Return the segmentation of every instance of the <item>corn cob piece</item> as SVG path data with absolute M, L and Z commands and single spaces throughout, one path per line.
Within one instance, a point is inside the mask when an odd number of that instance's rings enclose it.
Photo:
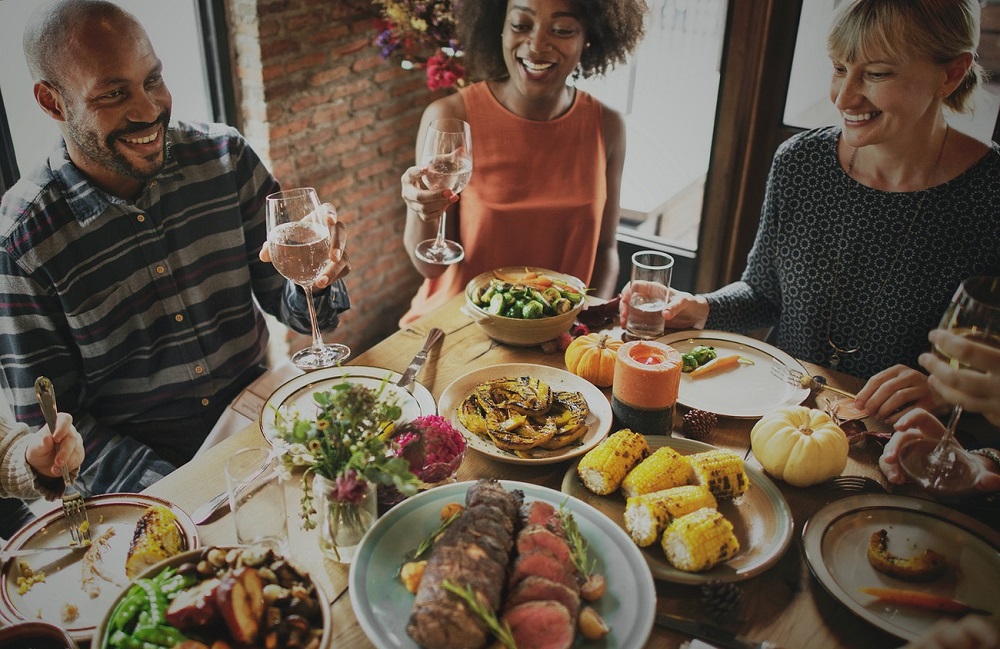
M 690 463 L 687 457 L 682 455 L 672 448 L 664 446 L 656 450 L 628 473 L 622 483 L 621 489 L 624 496 L 629 498 L 643 494 L 688 484 L 692 478 L 692 472 Z
M 732 524 L 713 508 L 702 508 L 673 520 L 663 534 L 662 546 L 668 560 L 672 565 L 680 570 L 691 572 L 700 572 L 708 569 L 735 556 L 740 550 L 739 542 L 734 533 Z
M 646 547 L 656 542 L 671 520 L 702 508 L 716 508 L 717 502 L 708 489 L 697 485 L 685 485 L 628 498 L 624 514 L 625 528 L 634 542 L 641 547 Z
M 723 499 L 734 498 L 744 493 L 749 485 L 749 480 L 745 472 L 742 458 L 734 452 L 722 449 L 716 449 L 688 456 L 692 466 L 695 482 L 708 488 L 717 499 Z
M 644 436 L 626 428 L 615 432 L 584 455 L 577 467 L 577 473 L 586 488 L 597 495 L 607 495 L 617 490 L 628 472 L 649 455 L 650 450 Z
M 147 568 L 162 560 L 180 553 L 183 549 L 181 536 L 177 526 L 175 514 L 164 506 L 151 505 L 143 514 L 137 523 L 128 552 L 125 565 L 126 575 L 130 580 Z

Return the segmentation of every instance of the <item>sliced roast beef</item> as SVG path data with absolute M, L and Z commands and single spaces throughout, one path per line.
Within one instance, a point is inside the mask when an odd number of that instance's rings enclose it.
M 479 649 L 485 645 L 489 636 L 486 627 L 459 597 L 445 590 L 441 584 L 446 579 L 461 587 L 470 585 L 479 599 L 496 612 L 500 606 L 505 575 L 513 545 L 517 514 L 520 509 L 522 494 L 509 494 L 496 480 L 480 480 L 468 490 L 465 510 L 434 545 L 412 608 L 407 630 L 412 639 L 426 649 Z
M 561 534 L 561 523 L 557 511 L 554 506 L 546 502 L 540 501 L 534 501 L 528 506 L 528 511 L 525 517 L 525 526 L 540 525 L 547 527 Z
M 529 601 L 542 601 L 551 600 L 556 601 L 566 607 L 572 619 L 576 619 L 580 609 L 581 598 L 577 589 L 570 588 L 564 584 L 560 583 L 538 576 L 528 576 L 521 580 L 508 594 L 504 603 L 505 608 L 510 608 Z
M 573 644 L 575 636 L 575 619 L 563 605 L 554 600 L 523 603 L 506 610 L 501 619 L 509 625 L 516 645 L 520 649 L 569 649 Z
M 537 524 L 525 526 L 518 534 L 516 540 L 517 555 L 523 555 L 528 554 L 534 550 L 540 548 L 549 552 L 566 564 L 572 564 L 570 547 L 565 538 L 545 526 Z
M 568 565 L 550 552 L 539 548 L 525 554 L 519 554 L 516 558 L 508 582 L 508 587 L 512 589 L 517 586 L 520 581 L 531 576 L 540 576 L 573 589 L 579 589 L 575 569 L 571 564 Z

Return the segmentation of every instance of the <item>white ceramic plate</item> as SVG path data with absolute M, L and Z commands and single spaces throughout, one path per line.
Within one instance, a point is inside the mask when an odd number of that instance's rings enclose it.
M 683 374 L 679 388 L 678 402 L 685 406 L 732 417 L 757 418 L 776 408 L 799 404 L 809 396 L 809 390 L 788 385 L 772 373 L 772 365 L 776 362 L 806 374 L 807 370 L 799 361 L 779 349 L 761 341 L 742 335 L 718 331 L 704 331 L 688 330 L 668 335 L 656 340 L 670 345 L 682 354 L 699 345 L 713 346 L 720 355 L 737 354 L 752 361 L 753 365 L 741 364 L 738 368 L 693 380 L 689 374 Z
M 754 576 L 766 570 L 779 560 L 789 545 L 793 532 L 793 520 L 789 506 L 774 483 L 753 466 L 744 465 L 751 487 L 741 496 L 732 500 L 719 500 L 718 511 L 733 524 L 741 549 L 734 558 L 707 571 L 696 573 L 682 571 L 673 567 L 667 560 L 659 542 L 645 548 L 639 548 L 629 538 L 629 545 L 640 551 L 656 578 L 681 584 L 700 584 L 714 579 L 726 582 L 740 581 Z M 578 462 L 574 462 L 565 475 L 561 486 L 562 491 L 593 506 L 604 514 L 624 531 L 625 498 L 618 492 L 605 496 L 598 496 L 584 487 L 576 472 Z M 645 436 L 652 451 L 668 445 L 685 456 L 717 448 L 699 441 L 658 435 Z
M 345 381 L 377 390 L 385 383 L 386 395 L 394 395 L 403 411 L 398 422 L 408 422 L 420 416 L 437 414 L 436 402 L 426 387 L 416 381 L 410 384 L 409 389 L 399 387 L 395 384 L 401 377 L 400 373 L 384 368 L 348 365 L 341 367 L 316 370 L 296 377 L 281 385 L 267 400 L 262 408 L 259 423 L 265 437 L 269 442 L 278 435 L 274 427 L 275 415 L 280 407 L 297 408 L 303 415 L 316 409 L 313 394 L 326 390 Z
M 602 391 L 589 382 L 567 371 L 542 365 L 528 364 L 501 364 L 473 371 L 456 379 L 445 389 L 440 398 L 440 414 L 451 421 L 456 428 L 466 437 L 469 447 L 501 461 L 520 464 L 546 464 L 558 462 L 583 454 L 607 436 L 612 424 L 612 414 L 610 403 Z M 459 407 L 480 382 L 502 378 L 528 376 L 545 381 L 553 390 L 581 392 L 587 401 L 590 411 L 587 421 L 589 429 L 578 443 L 556 450 L 532 449 L 533 457 L 525 458 L 498 448 L 495 444 L 476 435 L 463 426 L 457 415 Z
M 464 502 L 466 492 L 473 482 L 462 482 L 428 490 L 402 502 L 377 521 L 362 540 L 350 570 L 349 591 L 352 605 L 360 624 L 373 644 L 380 649 L 419 649 L 405 632 L 414 598 L 396 577 L 402 558 L 439 525 L 441 507 L 450 502 Z M 653 579 L 641 555 L 625 534 L 602 514 L 588 505 L 554 490 L 522 482 L 500 481 L 507 490 L 520 489 L 525 493 L 525 503 L 539 499 L 558 507 L 564 503 L 572 513 L 597 562 L 597 571 L 605 576 L 607 589 L 603 597 L 593 604 L 612 631 L 599 645 L 604 649 L 629 649 L 643 646 L 652 628 L 655 612 L 656 596 Z
M 185 550 L 197 548 L 199 543 L 195 525 L 188 515 L 177 506 L 158 498 L 139 494 L 108 494 L 86 498 L 92 536 L 95 541 L 110 530 L 114 531 L 98 565 L 111 581 L 96 577 L 93 582 L 99 589 L 99 596 L 90 598 L 82 585 L 84 551 L 43 553 L 12 559 L 0 569 L 0 615 L 10 623 L 39 619 L 65 628 L 78 643 L 87 641 L 121 591 L 129 582 L 125 575 L 125 562 L 136 523 L 150 505 L 164 505 L 175 514 Z M 5 549 L 37 548 L 64 545 L 70 541 L 70 535 L 61 509 L 55 509 L 32 521 L 12 536 Z M 18 593 L 17 579 L 21 574 L 18 565 L 25 560 L 33 571 L 44 571 L 46 580 L 35 584 L 23 595 Z M 63 608 L 68 605 L 77 606 L 79 618 L 68 622 L 62 620 Z
M 977 521 L 948 507 L 922 499 L 893 495 L 862 495 L 839 500 L 827 505 L 808 520 L 802 532 L 805 557 L 812 572 L 825 588 L 853 612 L 883 630 L 907 641 L 919 639 L 940 616 L 930 611 L 886 604 L 860 591 L 864 587 L 882 587 L 912 589 L 959 600 L 978 608 L 1000 613 L 1000 533 Z M 866 553 L 871 535 L 881 529 L 888 530 L 889 550 L 902 556 L 911 556 L 926 549 L 932 549 L 948 557 L 949 570 L 941 579 L 927 583 L 905 582 L 880 573 L 870 565 Z

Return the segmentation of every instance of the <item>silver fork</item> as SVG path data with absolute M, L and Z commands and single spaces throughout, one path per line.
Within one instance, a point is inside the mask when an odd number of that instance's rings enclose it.
M 68 525 L 73 544 L 80 545 L 89 545 L 91 541 L 91 533 L 89 520 L 84 499 L 69 475 L 66 465 L 62 465 L 62 475 L 65 486 L 62 498 L 62 509 Z M 57 413 L 54 391 L 51 382 L 47 377 L 41 376 L 35 381 L 35 392 L 50 433 L 55 430 Z
M 828 490 L 833 490 L 864 493 L 889 493 L 889 490 L 878 481 L 870 477 L 866 476 L 846 475 L 848 476 L 837 476 L 823 483 L 824 487 Z
M 807 375 L 778 361 L 773 361 L 771 368 L 771 373 L 789 385 L 799 388 L 827 390 L 852 399 L 856 398 L 856 394 L 829 385 L 818 377 Z

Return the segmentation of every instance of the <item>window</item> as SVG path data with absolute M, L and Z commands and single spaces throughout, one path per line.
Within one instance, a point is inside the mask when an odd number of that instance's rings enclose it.
M 164 64 L 164 77 L 173 97 L 173 113 L 187 120 L 232 122 L 234 115 L 225 36 L 224 24 L 221 3 L 208 0 L 156 3 L 140 0 L 117 0 L 118 4 L 134 14 L 147 31 L 155 49 Z M 30 169 L 43 161 L 60 136 L 57 124 L 42 112 L 33 99 L 31 79 L 25 63 L 21 45 L 24 25 L 37 4 L 36 0 L 3 0 L 0 4 L 0 57 L 5 63 L 0 69 L 0 194 L 13 184 L 24 170 Z

